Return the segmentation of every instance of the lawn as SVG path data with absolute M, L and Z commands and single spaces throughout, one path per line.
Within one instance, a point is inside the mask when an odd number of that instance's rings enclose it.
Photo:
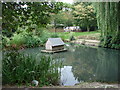
M 71 36 L 74 36 L 76 38 L 80 36 L 84 36 L 91 35 L 99 34 L 101 32 L 99 31 L 92 31 L 90 32 L 57 32 L 57 33 L 62 39 L 66 40 L 70 39 Z

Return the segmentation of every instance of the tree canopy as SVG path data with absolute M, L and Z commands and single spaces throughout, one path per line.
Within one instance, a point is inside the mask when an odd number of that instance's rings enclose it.
M 96 28 L 97 24 L 96 17 L 92 4 L 91 6 L 91 3 L 87 2 L 78 2 L 76 3 L 75 3 L 73 7 L 73 11 L 74 19 L 76 20 L 76 24 L 82 27 L 87 27 L 88 32 L 91 26 L 95 26 Z
M 62 8 L 63 3 L 61 2 L 51 2 L 53 3 L 47 2 L 18 2 L 20 3 L 12 2 L 6 2 L 2 4 L 3 6 L 3 15 L 2 13 L 3 21 L 3 34 L 6 34 L 7 36 L 11 36 L 13 31 L 14 32 L 18 30 L 17 29 L 20 27 L 21 28 L 30 30 L 32 28 L 36 26 L 40 26 L 45 27 L 50 21 L 50 17 L 51 13 L 58 13 Z M 26 7 L 23 6 L 27 5 L 26 6 Z M 8 32 L 10 33 L 7 33 Z

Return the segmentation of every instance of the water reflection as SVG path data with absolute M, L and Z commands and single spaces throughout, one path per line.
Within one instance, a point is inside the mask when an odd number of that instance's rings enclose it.
M 61 83 L 64 85 L 73 85 L 81 81 L 95 81 L 112 82 L 117 82 L 118 80 L 118 61 L 120 58 L 120 51 L 118 50 L 109 49 L 101 48 L 96 48 L 84 47 L 80 47 L 76 45 L 69 45 L 71 44 L 67 45 L 68 51 L 66 52 L 51 54 L 44 54 L 46 55 L 50 55 L 58 60 L 62 60 L 63 62 L 63 66 L 65 66 L 61 69 L 62 71 L 61 79 Z M 26 49 L 25 52 L 31 54 L 37 58 L 39 59 L 39 58 L 42 54 L 41 55 L 40 50 L 44 48 L 35 48 L 33 49 Z
M 61 70 L 61 76 L 60 81 L 61 85 L 68 86 L 72 86 L 76 84 L 77 83 L 79 83 L 77 79 L 75 79 L 75 78 L 72 71 L 72 66 L 63 66 L 65 67 L 61 68 L 60 72 Z

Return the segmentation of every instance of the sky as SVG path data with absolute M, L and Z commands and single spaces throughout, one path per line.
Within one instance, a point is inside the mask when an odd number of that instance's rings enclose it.
M 57 0 L 59 1 L 72 4 L 73 2 L 73 0 Z
M 57 0 L 55 1 L 61 2 L 68 3 L 72 4 L 73 2 L 73 0 Z M 27 8 L 27 5 L 25 5 L 21 7 L 26 8 Z M 16 0 L 18 1 L 20 0 Z

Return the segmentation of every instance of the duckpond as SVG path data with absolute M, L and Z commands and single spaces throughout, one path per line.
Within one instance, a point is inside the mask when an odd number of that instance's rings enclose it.
M 119 76 L 118 69 L 120 65 L 119 66 L 120 54 L 120 50 L 109 49 L 105 48 L 97 48 L 81 46 L 74 44 L 66 44 L 66 47 L 68 51 L 64 52 L 56 53 L 53 54 L 41 53 L 41 50 L 45 49 L 44 47 L 30 48 L 21 51 L 23 52 L 32 55 L 39 60 L 39 57 L 44 54 L 52 57 L 56 59 L 57 60 L 61 60 L 62 62 L 62 68 L 58 70 L 62 71 L 61 72 L 60 79 L 60 84 L 64 86 L 73 86 L 79 83 L 86 82 L 101 82 L 114 83 L 118 83 Z

